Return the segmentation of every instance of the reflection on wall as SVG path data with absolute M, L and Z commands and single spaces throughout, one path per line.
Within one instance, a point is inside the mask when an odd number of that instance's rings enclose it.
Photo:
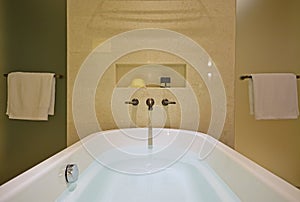
M 200 0 L 191 1 L 183 0 L 160 0 L 159 3 L 154 1 L 140 0 L 133 1 L 127 0 L 115 0 L 113 1 L 109 0 L 103 0 L 105 1 L 100 1 L 93 11 L 93 17 L 90 22 L 91 26 L 93 24 L 95 29 L 99 29 L 101 27 L 102 23 L 107 25 L 110 29 L 113 22 L 121 23 L 125 28 L 131 25 L 136 22 L 141 23 L 172 24 L 177 25 L 174 23 L 183 23 L 190 22 L 195 20 L 199 20 L 203 17 L 209 15 L 206 9 L 206 5 Z M 109 22 L 109 24 L 103 23 L 103 19 Z
M 69 63 L 68 72 L 68 144 L 74 143 L 78 139 L 72 118 L 72 91 L 76 76 L 84 60 L 91 51 L 105 40 L 120 33 L 134 29 L 147 28 L 161 28 L 173 30 L 183 34 L 191 38 L 199 44 L 206 50 L 218 67 L 225 85 L 227 97 L 227 118 L 221 140 L 229 145 L 233 146 L 234 135 L 233 122 L 233 106 L 234 50 L 234 44 L 235 4 L 234 0 L 223 2 L 216 0 L 188 0 L 150 1 L 144 0 L 128 1 L 124 1 L 69 0 L 68 5 L 68 35 L 69 39 L 68 50 Z M 96 105 L 97 117 L 102 129 L 112 129 L 118 127 L 111 109 L 111 103 L 113 94 L 113 90 L 116 86 L 116 66 L 119 64 L 187 64 L 186 69 L 186 79 L 191 86 L 197 97 L 201 112 L 199 130 L 205 132 L 210 122 L 210 101 L 207 89 L 201 78 L 192 66 L 182 59 L 170 54 L 157 51 L 148 50 L 131 53 L 113 62 L 99 82 L 96 97 Z M 180 114 L 178 110 L 179 105 L 175 106 L 169 106 L 167 114 L 163 110 L 158 113 L 170 118 L 169 123 L 167 120 L 163 125 L 166 127 L 178 127 L 180 120 Z M 135 96 L 140 97 L 141 102 L 144 102 L 143 94 L 150 93 L 159 100 L 165 96 L 170 96 L 170 100 L 173 98 L 171 93 L 166 89 L 149 88 L 137 90 Z M 144 126 L 147 119 L 143 115 L 145 109 L 140 108 L 132 118 L 133 108 L 123 105 L 127 108 L 134 126 Z M 196 121 L 191 119 L 190 122 Z

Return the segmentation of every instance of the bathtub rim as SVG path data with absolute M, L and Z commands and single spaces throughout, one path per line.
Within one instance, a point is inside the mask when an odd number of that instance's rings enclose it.
M 289 201 L 299 201 L 300 197 L 300 189 L 299 189 L 282 178 L 278 176 L 273 173 L 245 156 L 233 149 L 223 143 L 219 142 L 214 151 L 215 152 L 219 151 L 219 152 L 224 153 L 233 161 L 237 164 L 241 166 L 241 168 L 245 170 L 252 175 L 262 181 L 265 186 L 273 190 L 281 196 Z M 232 184 L 234 182 L 228 182 L 225 176 L 227 173 L 222 172 L 225 170 L 218 171 L 215 166 L 210 163 L 208 163 L 215 171 L 224 181 L 238 196 L 240 192 L 236 190 Z
M 26 187 L 33 183 L 35 179 L 39 179 L 45 175 L 50 171 L 55 171 L 58 177 L 64 177 L 59 175 L 61 175 L 67 163 L 72 163 L 72 156 L 78 152 L 83 152 L 83 155 L 91 158 L 84 165 L 80 165 L 80 172 L 83 172 L 94 159 L 90 155 L 85 149 L 82 144 L 92 139 L 94 135 L 108 133 L 118 132 L 121 129 L 113 129 L 111 130 L 101 131 L 92 134 L 68 147 L 36 165 L 0 186 L 0 201 L 5 201 L 13 197 L 14 195 L 26 190 Z M 300 192 L 297 188 L 281 178 L 277 176 L 261 166 L 252 161 L 223 143 L 206 134 L 199 132 L 180 129 L 167 129 L 169 130 L 182 131 L 195 134 L 199 137 L 203 138 L 216 144 L 213 153 L 218 151 L 227 156 L 240 166 L 259 179 L 267 186 L 274 190 L 285 198 L 295 201 L 300 198 Z M 237 195 L 239 195 L 231 185 L 231 182 L 227 182 L 222 172 L 218 172 L 214 166 L 210 163 L 208 163 L 215 171 L 228 185 Z M 58 193 L 56 193 L 57 198 L 67 187 L 67 183 L 59 185 L 64 188 Z M 208 161 L 211 156 L 207 156 L 203 161 Z M 128 129 L 132 130 L 135 128 L 130 128 Z
M 0 201 L 6 201 L 6 200 L 11 198 L 12 196 L 21 192 L 28 186 L 32 183 L 33 183 L 35 179 L 38 179 L 44 176 L 48 172 L 52 170 L 57 170 L 57 166 L 59 165 L 59 168 L 58 168 L 60 172 L 57 172 L 57 177 L 60 177 L 61 174 L 63 174 L 65 166 L 68 165 L 64 162 L 66 161 L 73 155 L 82 148 L 80 146 L 82 143 L 79 141 L 60 151 L 41 162 L 32 167 L 16 176 L 10 180 L 6 182 L 0 186 Z

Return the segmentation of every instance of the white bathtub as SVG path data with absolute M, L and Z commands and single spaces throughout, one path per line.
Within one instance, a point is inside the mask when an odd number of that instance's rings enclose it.
M 169 129 L 153 129 L 154 139 L 154 147 L 150 151 L 147 147 L 147 141 L 142 138 L 147 138 L 147 129 L 123 129 L 96 133 L 89 136 L 13 179 L 0 187 L 0 201 L 103 201 L 107 202 L 114 201 L 130 202 L 139 201 L 183 202 L 206 201 L 300 201 L 300 191 L 280 178 L 269 172 L 225 145 L 207 135 L 190 131 Z M 77 182 L 70 184 L 65 183 L 65 166 L 71 163 L 77 163 L 81 174 Z

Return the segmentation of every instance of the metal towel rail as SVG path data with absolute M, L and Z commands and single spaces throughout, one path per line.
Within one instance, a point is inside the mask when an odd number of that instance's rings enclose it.
M 240 79 L 243 80 L 247 79 L 251 79 L 253 77 L 250 75 L 244 75 L 240 76 Z M 296 75 L 296 78 L 299 79 L 300 79 L 300 75 Z
M 57 74 L 55 74 L 54 77 L 57 78 L 63 78 L 63 75 Z M 4 77 L 8 77 L 8 74 L 3 74 Z

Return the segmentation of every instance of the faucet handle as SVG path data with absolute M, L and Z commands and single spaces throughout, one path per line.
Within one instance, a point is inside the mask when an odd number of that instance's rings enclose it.
M 125 104 L 131 104 L 135 106 L 139 104 L 139 100 L 135 98 L 134 98 L 130 101 L 125 101 Z
M 167 99 L 163 99 L 161 103 L 162 103 L 163 106 L 168 106 L 170 104 L 176 104 L 176 102 L 174 101 L 170 101 Z

